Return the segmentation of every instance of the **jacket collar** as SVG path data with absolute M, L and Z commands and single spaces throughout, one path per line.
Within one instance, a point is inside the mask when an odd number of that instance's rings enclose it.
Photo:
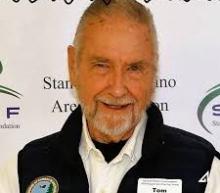
M 78 149 L 81 136 L 82 124 L 82 112 L 80 106 L 78 106 L 72 113 L 68 118 L 64 124 L 63 128 L 62 129 L 54 140 L 51 145 L 55 153 L 57 153 L 62 156 L 66 163 L 70 163 L 71 164 L 76 163 L 80 163 L 79 161 L 81 158 Z
M 53 147 L 64 154 L 64 156 L 68 162 L 76 162 L 76 163 L 81 159 L 79 153 L 79 145 L 81 137 L 82 127 L 82 113 L 81 108 L 82 107 L 78 106 L 75 111 L 71 114 L 65 123 L 61 131 L 56 139 L 53 144 Z M 142 149 L 142 156 L 144 157 L 148 157 L 153 156 L 153 155 L 158 148 L 162 141 L 162 129 L 163 121 L 161 113 L 154 103 L 152 103 L 148 109 L 147 112 L 148 118 L 144 139 Z
M 147 158 L 152 157 L 158 150 L 160 146 L 163 141 L 163 120 L 162 115 L 160 111 L 154 103 L 153 102 L 147 110 L 148 120 L 146 127 L 146 129 L 143 143 L 142 150 L 142 155 Z

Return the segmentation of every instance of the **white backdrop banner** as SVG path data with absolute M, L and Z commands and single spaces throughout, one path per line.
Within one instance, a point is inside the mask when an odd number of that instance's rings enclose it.
M 67 117 L 76 108 L 77 103 L 68 78 L 67 59 L 67 46 L 72 43 L 76 26 L 83 11 L 92 2 L 88 0 L 0 0 L 0 7 L 0 153 L 0 165 L 13 154 L 18 152 L 25 144 L 32 140 L 60 130 Z M 163 113 L 165 123 L 197 134 L 207 139 L 220 151 L 220 53 L 220 27 L 218 19 L 220 18 L 220 1 L 198 0 L 193 1 L 187 0 L 156 0 L 152 1 L 142 0 L 141 3 L 151 9 L 154 16 L 159 39 L 160 69 L 156 83 L 156 95 L 154 100 Z

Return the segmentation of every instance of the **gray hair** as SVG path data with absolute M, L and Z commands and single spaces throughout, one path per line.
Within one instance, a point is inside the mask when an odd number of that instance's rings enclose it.
M 158 61 L 158 46 L 156 30 L 154 24 L 153 17 L 150 10 L 135 0 L 111 0 L 110 4 L 106 5 L 104 1 L 102 0 L 94 0 L 91 4 L 85 11 L 81 17 L 81 18 L 78 25 L 73 43 L 76 48 L 76 52 L 80 52 L 81 46 L 81 36 L 84 29 L 88 21 L 98 19 L 100 19 L 102 15 L 111 17 L 111 15 L 116 14 L 122 15 L 128 18 L 129 19 L 136 21 L 135 22 L 143 24 L 149 27 L 150 32 L 154 49 L 154 61 L 156 65 Z

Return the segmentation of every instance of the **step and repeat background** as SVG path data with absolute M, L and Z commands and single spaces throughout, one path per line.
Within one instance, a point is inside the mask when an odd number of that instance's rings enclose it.
M 60 130 L 67 117 L 77 107 L 77 102 L 74 97 L 74 92 L 68 80 L 67 57 L 67 46 L 72 43 L 76 26 L 83 11 L 92 2 L 88 0 L 0 0 L 0 7 L 0 165 L 18 151 L 27 143 L 32 140 Z M 220 26 L 219 22 L 220 14 L 220 0 L 198 0 L 155 0 L 149 1 L 139 0 L 142 4 L 150 8 L 153 13 L 158 34 L 160 54 L 160 69 L 156 83 L 156 93 L 154 101 L 162 111 L 165 123 L 197 134 L 207 139 L 220 151 Z

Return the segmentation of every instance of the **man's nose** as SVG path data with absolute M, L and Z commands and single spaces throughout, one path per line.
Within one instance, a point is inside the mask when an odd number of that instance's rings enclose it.
M 127 94 L 128 90 L 126 84 L 126 78 L 124 73 L 120 71 L 118 71 L 113 73 L 112 74 L 110 80 L 109 94 L 110 94 L 114 97 L 118 97 L 116 98 L 122 97 Z

